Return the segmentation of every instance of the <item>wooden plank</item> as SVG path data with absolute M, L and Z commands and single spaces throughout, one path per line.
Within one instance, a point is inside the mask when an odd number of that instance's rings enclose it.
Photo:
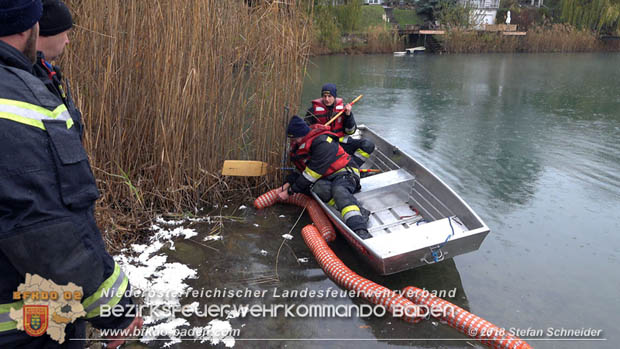
M 258 161 L 236 160 L 225 160 L 222 170 L 222 175 L 227 176 L 262 176 L 266 174 L 268 169 L 268 164 L 264 162 Z
M 422 34 L 438 35 L 442 35 L 446 33 L 445 32 L 444 30 L 420 30 L 419 33 Z
M 525 36 L 527 32 L 502 32 L 503 35 L 512 36 Z

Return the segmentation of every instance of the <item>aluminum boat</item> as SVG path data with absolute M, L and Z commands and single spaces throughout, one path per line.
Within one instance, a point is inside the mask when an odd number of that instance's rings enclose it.
M 478 250 L 482 242 L 489 232 L 489 228 L 475 212 L 447 185 L 435 175 L 413 158 L 367 127 L 360 125 L 357 133 L 352 137 L 364 137 L 374 142 L 376 149 L 362 168 L 381 170 L 381 172 L 361 179 L 361 190 L 354 195 L 362 206 L 370 211 L 368 228 L 371 238 L 362 239 L 346 226 L 336 208 L 320 200 L 317 194 L 311 193 L 343 236 L 372 267 L 381 275 L 388 275 L 425 265 L 439 262 L 469 252 Z

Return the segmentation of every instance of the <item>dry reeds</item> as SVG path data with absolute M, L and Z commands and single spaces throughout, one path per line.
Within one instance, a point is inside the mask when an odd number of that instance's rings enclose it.
M 555 24 L 549 27 L 535 27 L 529 30 L 524 44 L 528 51 L 526 52 L 585 52 L 602 50 L 602 44 L 595 33 L 586 29 L 578 29 L 570 25 L 562 24 Z
M 444 37 L 439 37 L 442 41 L 442 49 L 448 53 L 477 53 L 500 52 L 527 52 L 532 53 L 555 52 L 579 52 L 603 50 L 603 45 L 595 33 L 588 30 L 579 30 L 572 26 L 563 24 L 555 24 L 551 26 L 541 26 L 530 28 L 525 36 L 515 36 L 501 35 L 501 33 L 458 30 L 448 31 Z
M 365 53 L 391 53 L 404 47 L 403 41 L 404 39 L 399 38 L 398 34 L 390 28 L 382 25 L 379 25 L 368 28 L 367 35 L 367 45 L 362 48 Z
M 68 0 L 77 22 L 71 43 L 62 63 L 72 83 L 75 96 L 86 123 L 85 142 L 102 195 L 98 211 L 106 214 L 100 221 L 111 233 L 134 229 L 154 211 L 192 211 L 201 201 L 214 202 L 234 188 L 246 188 L 264 183 L 273 183 L 278 172 L 257 181 L 222 178 L 219 174 L 223 159 L 250 159 L 279 164 L 283 155 L 285 121 L 283 106 L 298 106 L 309 47 L 309 34 L 306 14 L 293 3 L 202 0 L 119 1 Z M 112 244 L 123 238 L 122 234 L 110 234 Z

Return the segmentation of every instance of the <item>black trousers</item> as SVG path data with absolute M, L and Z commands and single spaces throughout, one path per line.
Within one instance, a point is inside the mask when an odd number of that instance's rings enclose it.
M 325 179 L 321 179 L 315 183 L 312 190 L 325 202 L 333 204 L 342 215 L 346 225 L 354 231 L 361 229 L 367 229 L 367 220 L 363 217 L 359 203 L 353 194 L 359 190 L 360 180 L 358 176 L 352 171 L 349 172 L 337 173 Z
M 356 139 L 349 137 L 342 142 L 340 144 L 345 151 L 352 156 L 357 166 L 361 166 L 368 158 L 375 148 L 374 143 L 367 139 L 363 138 Z

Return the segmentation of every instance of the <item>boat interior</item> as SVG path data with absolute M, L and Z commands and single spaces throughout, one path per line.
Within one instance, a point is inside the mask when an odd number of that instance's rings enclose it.
M 445 241 L 449 235 L 457 236 L 469 230 L 455 215 L 445 216 L 444 212 L 449 211 L 448 207 L 435 196 L 421 183 L 417 181 L 415 175 L 406 169 L 400 167 L 379 149 L 376 149 L 371 158 L 364 167 L 382 170 L 381 172 L 361 179 L 361 190 L 355 195 L 361 206 L 370 211 L 368 229 L 373 238 L 364 241 L 383 256 L 397 255 L 408 251 Z M 408 243 L 393 245 L 393 239 L 398 239 Z

